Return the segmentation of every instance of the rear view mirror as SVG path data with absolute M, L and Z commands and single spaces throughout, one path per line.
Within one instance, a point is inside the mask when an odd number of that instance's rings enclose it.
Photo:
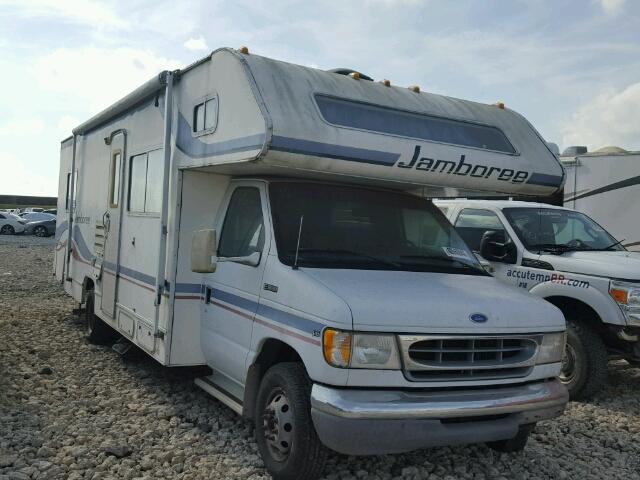
M 216 255 L 216 231 L 211 229 L 195 231 L 192 238 L 191 259 L 191 271 L 199 273 L 212 273 L 216 271 L 217 262 Z
M 486 260 L 512 264 L 517 262 L 517 252 L 515 244 L 506 236 L 505 232 L 495 231 L 486 231 L 482 237 L 480 245 L 480 255 Z

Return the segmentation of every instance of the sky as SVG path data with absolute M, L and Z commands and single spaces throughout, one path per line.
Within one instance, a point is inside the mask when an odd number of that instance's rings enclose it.
M 57 196 L 59 144 L 78 125 L 163 70 L 183 67 L 219 48 L 247 46 L 254 53 L 322 69 L 350 67 L 376 79 L 389 78 L 395 86 L 419 85 L 425 91 L 489 103 L 501 101 L 527 118 L 547 140 L 558 144 L 561 150 L 570 145 L 586 145 L 592 150 L 611 144 L 640 151 L 640 0 L 457 0 L 297 0 L 180 1 L 172 0 L 0 0 L 0 194 Z

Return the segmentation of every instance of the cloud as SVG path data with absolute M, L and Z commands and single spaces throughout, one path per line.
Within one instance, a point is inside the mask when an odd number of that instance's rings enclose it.
M 197 38 L 191 38 L 183 44 L 185 48 L 192 51 L 196 51 L 209 50 L 208 46 L 205 39 L 201 36 Z
M 587 145 L 590 151 L 604 146 L 615 145 L 631 150 L 640 150 L 640 81 L 627 87 L 620 91 L 608 90 L 599 95 L 574 113 L 564 130 L 563 141 L 564 146 L 577 145 Z
M 45 127 L 45 122 L 41 117 L 37 116 L 33 117 L 20 117 L 9 120 L 4 123 L 0 124 L 0 136 L 14 137 L 31 135 L 41 133 Z
M 599 0 L 600 5 L 604 12 L 608 15 L 615 15 L 620 14 L 627 0 Z
M 42 90 L 66 96 L 77 106 L 81 104 L 85 113 L 93 113 L 108 106 L 121 98 L 163 70 L 181 67 L 182 62 L 158 56 L 149 51 L 132 48 L 109 48 L 85 47 L 80 49 L 61 48 L 35 60 L 32 71 Z
M 10 194 L 30 195 L 43 196 L 57 196 L 57 190 L 58 178 L 43 174 L 37 169 L 32 168 L 28 157 L 29 153 L 25 159 L 11 153 L 0 151 L 0 165 L 2 165 L 2 177 L 11 180 L 7 184 L 3 186 L 3 194 Z
M 51 17 L 98 28 L 117 29 L 128 28 L 129 24 L 125 19 L 103 3 L 91 0 L 0 0 L 0 6 L 13 7 L 12 15 L 18 15 L 30 20 L 36 18 L 47 18 Z

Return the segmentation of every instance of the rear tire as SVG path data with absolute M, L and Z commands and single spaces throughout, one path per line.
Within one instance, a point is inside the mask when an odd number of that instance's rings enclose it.
M 41 226 L 37 226 L 34 230 L 34 235 L 38 237 L 43 237 L 47 236 L 47 232 L 46 228 Z
M 110 327 L 95 314 L 94 305 L 94 291 L 89 291 L 87 294 L 84 316 L 86 331 L 86 338 L 90 343 L 98 345 L 103 345 L 114 341 L 116 335 L 114 330 Z
M 8 224 L 3 226 L 0 229 L 0 234 L 7 235 L 15 235 L 15 230 L 13 226 Z
M 266 372 L 260 384 L 255 407 L 255 434 L 258 447 L 267 470 L 275 480 L 313 480 L 319 477 L 323 470 L 329 450 L 321 443 L 314 428 L 310 412 L 310 399 L 311 383 L 304 368 L 301 363 L 287 362 L 274 365 Z
M 603 342 L 596 332 L 589 326 L 574 320 L 567 320 L 567 343 L 563 359 L 561 372 L 559 378 L 569 391 L 571 400 L 585 400 L 602 390 L 607 380 L 607 369 L 608 355 L 607 350 Z
M 496 451 L 504 453 L 510 453 L 522 451 L 526 447 L 529 437 L 535 426 L 535 423 L 530 425 L 524 425 L 520 427 L 518 433 L 514 438 L 490 442 L 486 442 L 488 447 Z

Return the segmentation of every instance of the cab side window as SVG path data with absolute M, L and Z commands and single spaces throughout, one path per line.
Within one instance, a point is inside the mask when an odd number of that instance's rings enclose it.
M 264 242 L 264 226 L 262 209 L 259 190 L 253 187 L 239 187 L 233 193 L 226 214 L 221 233 L 218 253 L 219 257 L 244 257 L 263 250 Z
M 486 232 L 497 232 L 498 240 L 504 243 L 509 238 L 502 223 L 498 217 L 494 212 L 488 210 L 467 208 L 462 211 L 457 218 L 454 226 L 459 234 L 473 251 L 479 252 L 482 239 Z

